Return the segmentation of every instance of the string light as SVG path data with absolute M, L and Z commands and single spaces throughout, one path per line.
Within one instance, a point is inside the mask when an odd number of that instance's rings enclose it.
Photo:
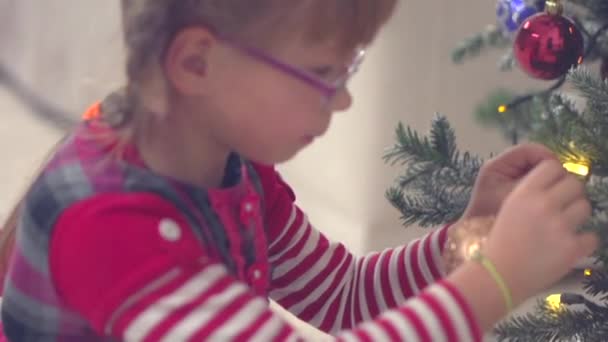
M 587 277 L 591 277 L 593 273 L 592 269 L 588 268 L 584 270 L 584 276 Z
M 587 177 L 589 174 L 589 166 L 584 163 L 578 162 L 567 162 L 563 164 L 563 167 L 569 172 L 582 177 Z
M 591 162 L 581 151 L 573 140 L 568 143 L 569 150 L 570 149 L 574 155 L 567 155 L 562 159 L 564 168 L 571 173 L 585 180 L 587 180 L 590 173 L 590 166 Z
M 545 302 L 546 300 L 547 307 L 551 310 L 555 312 L 560 312 L 563 308 L 561 298 L 561 294 L 554 294 L 547 296 Z
M 508 107 L 505 105 L 500 105 L 497 110 L 498 110 L 499 113 L 505 113 L 507 111 Z

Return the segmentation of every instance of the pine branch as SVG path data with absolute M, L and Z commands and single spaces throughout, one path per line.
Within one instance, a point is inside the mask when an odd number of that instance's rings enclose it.
M 408 125 L 407 129 L 402 123 L 399 123 L 395 134 L 397 143 L 393 147 L 387 150 L 383 158 L 385 162 L 391 165 L 399 164 L 403 165 L 411 162 L 415 163 L 432 162 L 442 159 L 441 157 L 433 148 L 427 137 L 420 138 L 417 132 L 412 129 Z
M 391 188 L 387 191 L 386 196 L 389 201 L 401 214 L 401 219 L 406 227 L 416 224 L 422 227 L 433 227 L 448 222 L 452 222 L 461 216 L 468 202 L 469 194 L 464 188 L 462 191 L 451 191 L 447 189 L 442 189 L 430 181 L 424 183 L 423 187 L 432 188 L 427 190 L 431 195 L 411 190 L 406 193 L 404 190 L 396 187 Z
M 434 163 L 430 163 L 421 162 L 417 163 L 412 163 L 405 169 L 404 174 L 399 177 L 397 182 L 401 189 L 404 189 L 408 187 L 413 188 L 419 188 L 422 183 L 426 182 L 431 174 L 437 169 L 437 165 Z
M 499 59 L 498 66 L 499 70 L 504 72 L 513 70 L 514 68 L 517 64 L 512 48 L 509 48 L 507 52 Z
M 430 139 L 433 149 L 441 156 L 442 166 L 448 166 L 454 162 L 455 154 L 457 149 L 455 132 L 450 126 L 446 117 L 437 114 L 436 118 L 433 122 L 430 134 Z
M 571 128 L 568 132 L 579 146 L 580 152 L 584 153 L 592 162 L 594 174 L 601 176 L 608 176 L 608 143 L 605 138 L 608 133 L 608 82 L 601 80 L 596 76 L 592 75 L 587 68 L 579 68 L 570 72 L 569 79 L 577 89 L 586 98 L 586 110 L 580 117 L 579 121 L 574 121 L 567 126 Z
M 454 131 L 445 117 L 438 115 L 432 123 L 430 134 L 422 137 L 412 129 L 399 124 L 396 133 L 397 144 L 388 150 L 384 158 L 386 162 L 393 164 L 398 163 L 405 166 L 404 174 L 398 178 L 397 185 L 387 191 L 386 196 L 390 203 L 400 211 L 404 225 L 408 226 L 417 223 L 423 227 L 433 226 L 456 219 L 461 215 L 468 202 L 472 186 L 483 161 L 479 158 L 472 156 L 468 153 L 461 154 L 458 150 Z
M 601 0 L 569 0 L 567 1 L 578 6 L 586 9 L 586 14 L 591 17 L 592 17 L 596 20 L 603 21 L 608 21 L 608 2 Z
M 601 80 L 596 76 L 592 75 L 588 69 L 584 67 L 579 67 L 569 73 L 568 79 L 587 100 L 587 111 L 592 115 L 591 122 L 604 125 L 608 124 L 608 119 L 606 115 L 608 112 L 608 82 Z
M 608 37 L 603 27 L 606 20 L 598 20 L 591 15 L 584 16 L 578 15 L 576 16 L 570 16 L 586 38 L 587 44 L 585 58 L 586 64 L 589 64 L 605 56 L 608 48 Z
M 601 315 L 595 315 L 588 310 L 572 310 L 568 308 L 563 308 L 558 312 L 547 306 L 546 302 L 539 300 L 537 304 L 536 311 L 522 316 L 516 316 L 506 321 L 499 324 L 494 331 L 498 341 L 518 342 L 541 341 L 576 341 L 577 339 L 587 341 L 582 337 L 592 335 L 595 329 L 602 324 Z
M 585 155 L 589 160 L 591 157 L 592 148 L 588 143 L 594 139 L 585 138 L 589 136 L 588 125 L 584 120 L 583 116 L 575 107 L 574 102 L 564 95 L 560 94 L 553 94 L 547 99 L 541 99 L 544 103 L 544 109 L 538 121 L 533 124 L 533 128 L 529 138 L 534 141 L 540 142 L 548 146 L 558 154 L 566 159 L 562 161 L 577 161 L 577 156 Z
M 448 167 L 438 169 L 433 172 L 432 176 L 436 183 L 441 184 L 445 187 L 459 188 L 458 187 L 472 188 L 475 180 L 483 162 L 483 160 L 475 156 L 472 156 L 468 151 L 461 155 L 460 151 L 455 151 L 452 162 Z
M 586 278 L 583 285 L 583 288 L 587 294 L 595 297 L 599 297 L 603 301 L 608 300 L 608 273 L 600 271 L 594 271 L 591 276 Z
M 478 56 L 486 47 L 505 48 L 511 44 L 510 40 L 506 38 L 498 27 L 490 25 L 483 32 L 477 33 L 466 39 L 453 50 L 452 55 L 452 61 L 456 63 L 461 63 L 468 59 Z
M 608 227 L 608 179 L 595 176 L 592 176 L 587 185 L 587 193 L 593 209 L 592 216 L 590 219 L 580 230 L 586 232 L 593 232 L 598 235 L 600 242 L 600 246 L 596 251 L 594 256 L 598 265 L 603 267 L 604 272 L 608 272 L 608 230 L 605 228 Z
M 478 105 L 474 112 L 474 116 L 479 123 L 487 127 L 491 127 L 499 129 L 503 134 L 505 138 L 510 140 L 514 143 L 529 134 L 538 120 L 533 114 L 538 111 L 536 107 L 538 107 L 536 101 L 528 102 L 514 108 L 510 108 L 504 112 L 499 112 L 498 108 L 509 103 L 515 99 L 516 95 L 512 91 L 502 88 L 491 91 L 486 100 Z

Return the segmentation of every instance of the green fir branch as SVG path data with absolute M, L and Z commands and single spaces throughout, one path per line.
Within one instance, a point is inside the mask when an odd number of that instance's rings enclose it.
M 593 19 L 599 21 L 608 21 L 608 3 L 604 0 L 567 0 L 568 2 L 578 6 L 587 10 L 585 12 L 588 17 L 593 18 Z
M 594 330 L 601 324 L 598 315 L 595 315 L 588 310 L 574 310 L 564 307 L 558 312 L 548 306 L 545 301 L 539 300 L 536 306 L 535 312 L 512 317 L 501 323 L 495 328 L 494 333 L 498 341 L 511 342 L 552 341 L 586 341 L 583 337 L 593 334 Z
M 513 53 L 513 49 L 509 48 L 507 52 L 500 58 L 499 59 L 498 64 L 498 68 L 499 70 L 504 72 L 511 71 L 517 66 L 517 62 Z
M 474 116 L 477 122 L 484 126 L 499 129 L 507 139 L 512 140 L 517 136 L 515 140 L 524 135 L 530 130 L 529 116 L 527 109 L 527 105 L 518 106 L 502 113 L 498 111 L 499 106 L 509 104 L 516 96 L 512 91 L 502 88 L 494 90 L 487 96 L 486 100 L 478 105 L 474 111 Z
M 430 135 L 431 144 L 433 148 L 441 157 L 440 161 L 443 162 L 441 166 L 448 166 L 453 165 L 456 151 L 457 151 L 455 131 L 451 127 L 446 117 L 437 114 L 435 119 L 432 124 Z
M 452 53 L 452 61 L 456 63 L 461 63 L 468 59 L 479 56 L 485 48 L 490 47 L 498 48 L 502 49 L 510 45 L 511 41 L 505 37 L 500 28 L 490 24 L 483 32 L 477 33 L 466 39 L 457 46 Z
M 386 196 L 389 201 L 401 214 L 401 220 L 405 226 L 410 226 L 416 224 L 421 227 L 433 227 L 448 222 L 452 222 L 462 215 L 470 197 L 470 193 L 469 189 L 451 189 L 443 188 L 439 185 L 430 181 L 423 183 L 422 188 L 433 188 L 424 192 L 410 190 L 406 192 L 403 188 L 393 187 L 387 191 Z
M 405 167 L 404 174 L 397 179 L 395 186 L 387 191 L 386 196 L 390 203 L 400 211 L 405 227 L 416 223 L 423 227 L 433 226 L 456 219 L 461 215 L 468 202 L 473 185 L 483 160 L 468 153 L 461 154 L 458 150 L 455 133 L 446 117 L 437 115 L 431 126 L 429 136 L 421 136 L 410 127 L 399 124 L 396 131 L 396 144 L 384 155 L 384 160 L 392 165 L 399 164 Z
M 401 219 L 406 226 L 417 224 L 422 227 L 426 227 L 433 226 L 444 221 L 448 216 L 439 206 L 437 201 L 425 196 L 406 195 L 402 189 L 392 188 L 387 191 L 386 196 L 393 206 L 398 209 L 401 214 Z
M 580 67 L 573 70 L 569 73 L 568 79 L 581 94 L 587 99 L 587 112 L 593 117 L 590 117 L 591 123 L 604 125 L 608 124 L 608 118 L 606 114 L 608 113 L 608 82 L 591 73 L 589 69 L 584 67 Z
M 555 93 L 550 96 L 549 99 L 541 99 L 544 103 L 544 109 L 537 122 L 535 122 L 529 138 L 533 141 L 539 142 L 546 145 L 559 155 L 563 157 L 564 161 L 576 161 L 577 157 L 583 155 L 590 159 L 591 151 L 591 146 L 588 145 L 589 139 L 583 138 L 588 136 L 587 126 L 582 115 L 576 108 L 574 102 L 564 95 Z
M 600 242 L 600 246 L 596 251 L 594 255 L 597 265 L 597 270 L 601 267 L 604 272 L 608 272 L 608 229 L 605 228 L 608 227 L 608 178 L 602 177 L 592 176 L 587 184 L 587 194 L 592 206 L 592 217 L 579 229 L 584 232 L 593 232 L 598 235 Z
M 597 297 L 603 301 L 608 301 L 608 273 L 601 271 L 594 271 L 591 275 L 584 280 L 583 287 L 586 293 L 594 297 Z
M 408 126 L 407 128 L 401 123 L 399 123 L 395 133 L 396 139 L 396 143 L 394 146 L 387 150 L 383 158 L 385 162 L 391 165 L 401 164 L 402 165 L 412 162 L 414 163 L 431 162 L 439 160 L 441 157 L 433 148 L 427 137 L 421 138 L 418 133 Z
M 592 161 L 592 167 L 595 175 L 604 176 L 608 176 L 608 141 L 606 137 L 608 133 L 608 82 L 603 80 L 593 74 L 586 68 L 578 68 L 570 72 L 569 79 L 575 87 L 584 97 L 586 101 L 586 108 L 579 121 L 574 121 L 568 125 L 569 130 L 564 130 L 575 143 L 579 146 L 579 150 Z

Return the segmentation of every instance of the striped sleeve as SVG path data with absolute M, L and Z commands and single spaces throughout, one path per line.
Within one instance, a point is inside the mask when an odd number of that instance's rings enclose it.
M 363 257 L 355 257 L 341 244 L 331 242 L 310 224 L 305 214 L 294 204 L 295 196 L 288 186 L 272 168 L 257 167 L 265 189 L 269 227 L 269 251 L 273 274 L 271 297 L 294 315 L 326 332 L 333 332 L 351 328 L 364 321 L 370 321 L 386 310 L 397 307 L 408 300 L 417 298 L 425 288 L 441 279 L 443 275 L 441 256 L 449 228 L 446 226 L 404 246 Z M 457 311 L 451 310 L 444 316 L 453 321 L 458 321 L 458 317 L 451 317 Z
M 206 253 L 200 243 L 187 227 L 187 223 L 172 205 L 153 195 L 101 195 L 74 205 L 62 214 L 55 227 L 51 242 L 50 262 L 52 278 L 61 297 L 68 307 L 86 319 L 94 331 L 102 336 L 130 342 L 183 341 L 299 341 L 303 339 L 294 328 L 269 308 L 266 299 L 255 295 L 247 286 L 230 275 L 225 266 Z M 481 341 L 466 304 L 459 293 L 447 282 L 438 282 L 396 308 L 379 315 L 376 319 L 336 333 L 336 339 L 346 341 L 390 341 Z
M 285 224 L 285 228 L 270 244 L 270 261 L 273 270 L 271 298 L 298 317 L 326 332 L 334 332 L 341 329 L 350 328 L 363 321 L 371 320 L 382 312 L 394 307 L 419 294 L 428 286 L 441 278 L 440 261 L 441 246 L 445 239 L 447 228 L 440 229 L 402 247 L 368 255 L 364 257 L 355 257 L 341 244 L 331 242 L 322 234 L 311 226 L 306 217 L 296 206 L 292 205 L 289 217 Z
M 386 311 L 373 320 L 359 324 L 353 329 L 339 333 L 339 340 L 346 341 L 413 341 L 419 342 L 450 341 L 458 342 L 471 341 L 482 341 L 481 331 L 474 320 L 473 315 L 464 299 L 452 285 L 445 281 L 440 281 L 425 289 L 420 294 L 394 309 Z

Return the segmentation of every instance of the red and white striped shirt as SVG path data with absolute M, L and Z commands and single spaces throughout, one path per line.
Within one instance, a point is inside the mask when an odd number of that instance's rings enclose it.
M 84 317 L 98 334 L 126 341 L 291 341 L 302 340 L 296 330 L 268 307 L 268 300 L 232 275 L 221 261 L 211 256 L 188 228 L 188 222 L 170 202 L 151 193 L 114 193 L 98 195 L 72 205 L 58 219 L 51 241 L 51 273 L 58 292 L 69 307 Z M 269 297 L 306 322 L 345 341 L 481 341 L 481 334 L 468 305 L 452 284 L 442 280 L 440 256 L 448 228 L 440 229 L 402 247 L 360 257 L 354 256 L 341 244 L 331 242 L 310 224 L 306 216 L 294 203 L 295 197 L 273 169 L 259 169 L 264 191 L 269 267 L 272 271 Z

